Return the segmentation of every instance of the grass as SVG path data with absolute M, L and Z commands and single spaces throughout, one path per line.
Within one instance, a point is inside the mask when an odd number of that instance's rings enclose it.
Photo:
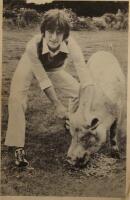
M 117 172 L 113 172 L 111 177 L 97 178 L 93 176 L 91 177 L 86 177 L 81 170 L 72 172 L 69 171 L 64 164 L 64 160 L 71 140 L 70 134 L 64 130 L 64 121 L 56 118 L 54 114 L 54 109 L 46 97 L 47 96 L 42 96 L 37 82 L 34 78 L 29 93 L 28 108 L 26 114 L 27 123 L 26 126 L 26 147 L 28 158 L 35 170 L 20 171 L 22 170 L 14 168 L 13 158 L 13 154 L 11 150 L 4 146 L 4 140 L 7 128 L 8 112 L 8 102 L 10 83 L 18 62 L 25 49 L 26 43 L 32 36 L 38 32 L 37 30 L 20 30 L 13 29 L 11 30 L 5 29 L 3 33 L 3 61 L 2 84 L 2 167 L 1 171 L 2 177 L 2 195 L 19 196 L 21 195 L 36 196 L 94 196 L 119 197 L 124 196 L 125 190 L 125 158 L 118 161 L 118 167 Z M 110 50 L 112 46 L 113 53 L 118 58 L 127 81 L 127 57 L 128 48 L 127 50 L 128 37 L 127 32 L 119 32 L 115 31 L 109 32 L 105 31 L 95 32 L 80 31 L 78 32 L 72 32 L 72 34 L 76 39 L 82 49 L 86 62 L 90 56 L 90 55 L 99 50 Z M 71 59 L 69 59 L 67 69 L 73 76 L 77 78 Z M 125 139 L 122 143 L 125 145 Z M 63 102 L 65 103 L 64 97 Z

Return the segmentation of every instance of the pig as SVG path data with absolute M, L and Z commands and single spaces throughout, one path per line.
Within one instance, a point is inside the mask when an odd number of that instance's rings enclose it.
M 125 114 L 124 112 L 125 102 L 125 92 L 126 88 L 125 83 L 125 77 L 122 71 L 119 63 L 116 57 L 112 53 L 104 51 L 98 51 L 91 56 L 86 65 L 86 73 L 90 73 L 92 80 L 92 84 L 87 84 L 87 80 L 83 87 L 80 88 L 79 95 L 78 99 L 76 99 L 70 102 L 69 113 L 69 127 L 70 133 L 72 137 L 71 143 L 67 155 L 67 162 L 73 166 L 85 166 L 90 159 L 91 155 L 97 152 L 106 141 L 108 134 L 110 139 L 111 149 L 111 155 L 116 158 L 120 158 L 120 155 L 117 138 L 117 134 L 120 126 L 123 122 Z M 79 78 L 82 80 L 82 77 Z

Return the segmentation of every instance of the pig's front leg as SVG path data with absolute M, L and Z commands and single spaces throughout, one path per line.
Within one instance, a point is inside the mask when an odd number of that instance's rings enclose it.
M 118 158 L 119 159 L 120 158 L 120 154 L 117 142 L 117 132 L 118 128 L 117 130 L 118 122 L 118 120 L 116 119 L 113 123 L 110 128 L 110 137 L 111 151 L 111 156 L 114 158 Z

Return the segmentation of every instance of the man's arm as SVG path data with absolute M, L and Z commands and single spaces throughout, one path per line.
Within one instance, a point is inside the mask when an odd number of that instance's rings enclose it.
M 91 75 L 90 69 L 88 67 L 85 62 L 85 60 L 82 52 L 79 46 L 75 40 L 71 37 L 69 39 L 68 45 L 69 51 L 75 67 L 80 80 L 80 102 L 83 106 L 84 103 L 87 103 L 87 107 L 88 111 L 91 107 L 91 106 L 93 99 L 95 90 L 93 78 Z M 79 106 L 79 110 L 81 107 L 82 106 Z M 86 94 L 87 91 L 87 95 Z M 87 100 L 86 98 L 87 97 Z
M 52 84 L 47 74 L 38 57 L 37 50 L 37 43 L 40 41 L 41 35 L 37 35 L 28 42 L 25 53 L 26 59 L 27 64 L 31 66 L 30 67 L 34 75 L 38 81 L 41 89 L 44 90 L 44 89 L 49 87 L 53 85 Z
M 78 77 L 79 75 L 80 83 L 82 88 L 86 86 L 87 85 L 93 85 L 93 82 L 90 71 L 89 70 L 86 65 L 84 57 L 80 47 L 79 46 L 75 40 L 70 36 L 68 40 L 68 47 L 70 54 L 70 55 L 72 59 L 77 72 Z

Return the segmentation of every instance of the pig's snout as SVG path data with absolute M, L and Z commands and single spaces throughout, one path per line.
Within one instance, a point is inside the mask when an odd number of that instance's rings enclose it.
M 90 158 L 90 156 L 87 152 L 81 157 L 72 157 L 68 156 L 66 160 L 68 164 L 69 163 L 71 166 L 76 167 L 82 167 L 86 166 Z

